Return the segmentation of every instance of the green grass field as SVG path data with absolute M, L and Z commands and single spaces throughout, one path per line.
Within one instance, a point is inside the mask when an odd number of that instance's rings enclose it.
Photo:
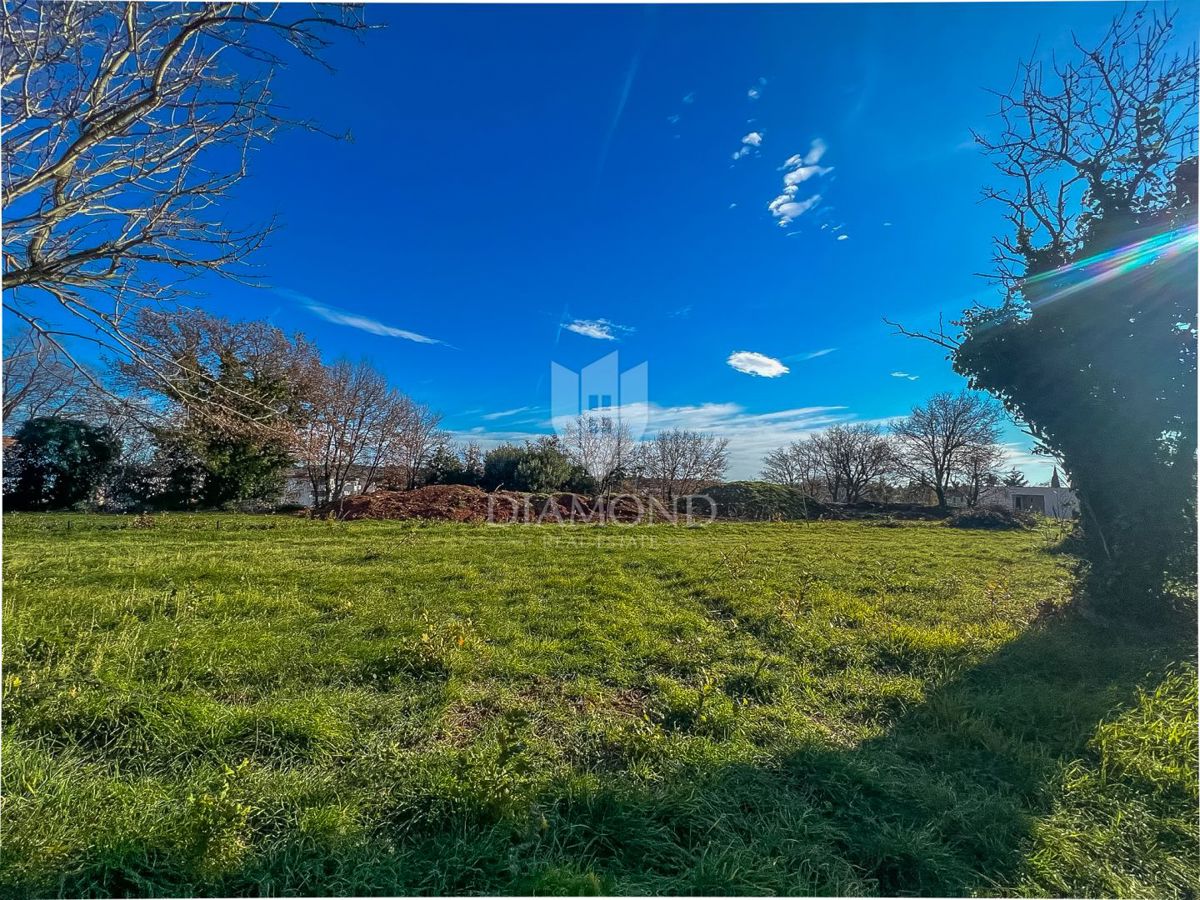
M 4 524 L 3 838 L 0 889 L 4 896 L 477 893 L 1002 894 L 1194 897 L 1199 878 L 1195 632 L 1182 627 L 1142 635 L 1063 610 L 1073 590 L 1072 567 L 1055 531 L 973 533 L 920 522 L 893 528 L 861 523 L 542 528 L 323 522 L 233 515 L 158 516 L 148 528 L 122 517 L 7 515 Z

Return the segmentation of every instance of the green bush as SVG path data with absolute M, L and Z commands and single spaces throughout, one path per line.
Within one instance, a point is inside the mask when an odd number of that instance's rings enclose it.
M 1036 522 L 1032 514 L 997 506 L 986 506 L 965 509 L 955 513 L 947 520 L 946 525 L 957 528 L 994 530 L 1017 529 L 1030 527 Z

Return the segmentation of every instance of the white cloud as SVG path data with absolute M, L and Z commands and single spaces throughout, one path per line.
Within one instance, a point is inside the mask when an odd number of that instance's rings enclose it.
M 888 221 L 886 221 L 881 224 L 885 227 L 890 227 L 892 226 L 892 222 Z
M 519 414 L 532 411 L 537 409 L 537 407 L 531 406 L 526 406 L 485 414 L 481 416 L 482 419 L 491 421 L 503 418 L 511 417 Z
M 733 153 L 731 154 L 731 158 L 736 161 L 750 154 L 752 149 L 749 145 L 743 146 Z
M 843 241 L 848 239 L 850 235 L 844 234 L 842 234 L 837 237 L 838 242 L 839 241 Z
M 695 99 L 695 92 L 690 92 L 682 97 L 682 102 L 686 104 L 690 104 L 694 103 Z
M 891 374 L 892 377 L 910 380 L 911 381 L 917 380 L 920 376 L 911 374 L 901 371 L 893 371 Z
M 778 220 L 780 227 L 785 227 L 795 219 L 802 215 L 820 202 L 822 196 L 818 194 L 799 202 L 793 200 L 794 193 L 785 193 L 776 197 L 767 207 Z
M 785 185 L 797 185 L 804 182 L 815 176 L 823 175 L 833 171 L 832 167 L 823 167 L 815 165 L 803 165 L 787 173 L 784 177 L 784 181 Z
M 760 147 L 763 139 L 762 133 L 755 131 L 744 136 L 741 140 L 741 144 L 750 145 L 756 147 Z
M 676 124 L 680 121 L 681 117 L 679 114 L 674 114 L 667 117 L 667 121 L 671 124 Z
M 749 99 L 754 100 L 758 99 L 761 95 L 761 91 L 756 87 L 752 87 L 747 91 L 747 95 Z
M 606 319 L 587 320 L 583 319 L 577 319 L 571 322 L 562 324 L 563 328 L 586 337 L 602 340 L 617 340 L 618 336 L 613 332 L 628 332 L 634 330 L 630 327 L 618 325 Z
M 819 166 L 819 162 L 827 150 L 826 144 L 821 139 L 813 139 L 806 154 L 794 154 L 787 159 L 781 168 L 784 172 L 782 192 L 768 204 L 768 209 L 777 220 L 780 227 L 786 227 L 795 219 L 807 212 L 821 201 L 821 194 L 815 194 L 803 200 L 797 199 L 800 185 L 814 178 L 823 176 L 834 170 L 832 167 Z
M 779 360 L 754 351 L 735 351 L 728 357 L 727 363 L 737 371 L 756 376 L 772 378 L 786 374 L 791 370 Z
M 419 343 L 450 346 L 443 341 L 407 330 L 394 327 L 368 317 L 326 306 L 297 293 L 285 292 L 299 299 L 309 311 L 331 323 L 353 328 L 376 335 L 407 340 Z

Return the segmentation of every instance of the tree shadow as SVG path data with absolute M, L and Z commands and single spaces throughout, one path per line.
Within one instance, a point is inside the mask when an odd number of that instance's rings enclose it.
M 731 764 L 706 775 L 701 769 L 681 773 L 677 782 L 638 792 L 607 788 L 555 800 L 565 830 L 584 836 L 566 852 L 576 871 L 599 873 L 603 882 L 621 892 L 654 893 L 661 887 L 692 894 L 862 894 L 960 896 L 1013 891 L 1029 853 L 1033 823 L 1053 810 L 1065 764 L 1094 754 L 1089 744 L 1099 724 L 1135 706 L 1142 690 L 1152 691 L 1178 663 L 1195 660 L 1195 647 L 1170 629 L 1132 633 L 1122 626 L 1069 611 L 1034 625 L 985 661 L 931 690 L 923 703 L 899 715 L 883 735 L 844 750 L 814 744 L 758 765 Z
M 1025 866 L 1035 823 L 1053 809 L 1065 764 L 1088 757 L 1097 725 L 1135 706 L 1140 690 L 1153 690 L 1174 667 L 1196 657 L 1185 630 L 1136 631 L 1069 610 L 1052 613 L 985 660 L 929 690 L 922 703 L 894 714 L 883 733 L 862 743 L 832 746 L 826 735 L 780 753 L 766 748 L 759 763 L 720 763 L 708 758 L 680 759 L 651 778 L 635 777 L 639 755 L 627 745 L 614 759 L 543 786 L 532 798 L 490 783 L 474 794 L 464 789 L 461 773 L 449 767 L 420 788 L 406 771 L 362 774 L 378 787 L 377 819 L 355 837 L 284 829 L 256 853 L 219 871 L 198 870 L 173 844 L 136 841 L 111 847 L 74 867 L 53 889 L 32 880 L 0 886 L 16 895 L 153 896 L 487 894 L 615 894 L 970 895 L 1014 892 Z

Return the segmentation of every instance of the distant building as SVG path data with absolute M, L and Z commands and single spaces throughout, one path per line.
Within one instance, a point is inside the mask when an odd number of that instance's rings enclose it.
M 1002 506 L 1016 510 L 1026 511 L 1061 519 L 1074 518 L 1079 515 L 1079 502 L 1075 493 L 1062 485 L 1055 467 L 1049 486 L 1013 486 L 999 485 L 983 489 L 980 497 L 980 505 Z
M 311 479 L 303 469 L 294 469 L 288 475 L 279 501 L 282 505 L 311 507 L 315 505 Z M 332 499 L 342 499 L 359 493 L 370 492 L 380 489 L 379 481 L 373 481 L 365 492 L 363 486 L 368 478 L 365 471 L 357 473 L 352 471 L 343 487 L 341 497 Z

